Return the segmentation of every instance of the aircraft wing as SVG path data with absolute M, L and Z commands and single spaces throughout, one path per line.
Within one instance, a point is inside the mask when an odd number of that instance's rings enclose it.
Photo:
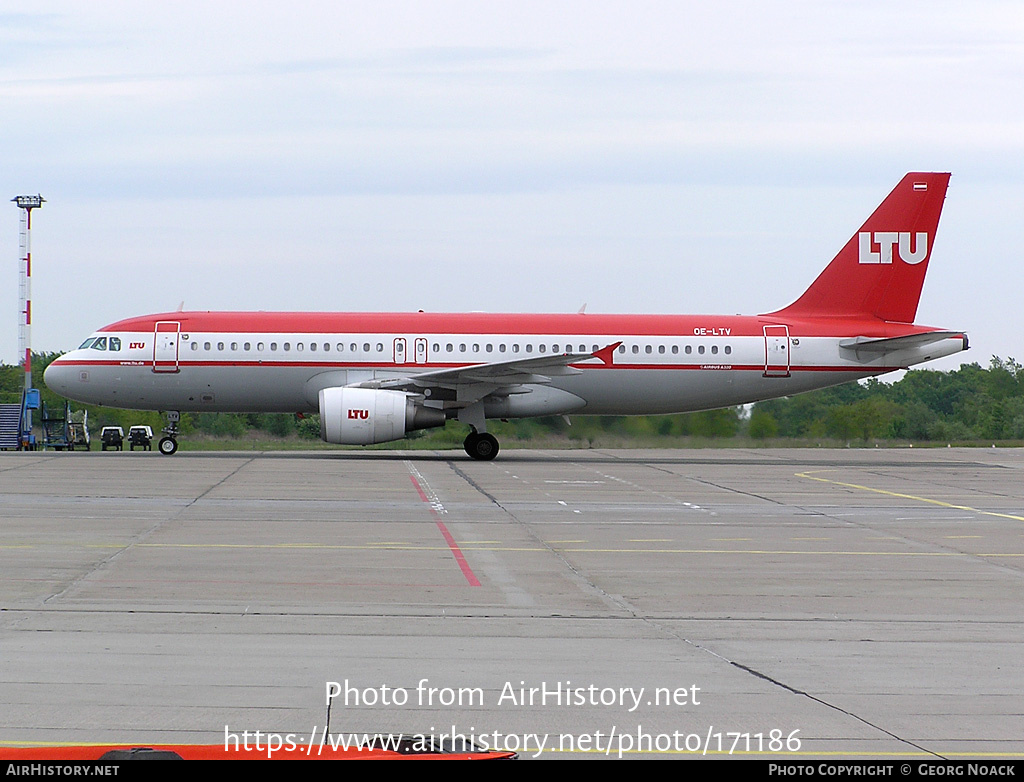
M 497 392 L 512 393 L 525 393 L 527 389 L 517 391 L 516 386 L 549 383 L 552 377 L 577 374 L 582 371 L 570 365 L 596 359 L 607 365 L 612 364 L 612 353 L 622 342 L 616 342 L 594 352 L 554 354 L 435 370 L 389 379 L 375 379 L 352 384 L 353 387 L 398 390 L 420 393 L 428 389 L 445 389 L 456 392 L 456 401 L 466 404 L 478 401 L 489 394 Z

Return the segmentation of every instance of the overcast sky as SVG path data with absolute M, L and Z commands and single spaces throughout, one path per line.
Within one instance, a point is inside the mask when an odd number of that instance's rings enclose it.
M 945 369 L 997 355 L 1024 360 L 1024 269 L 1024 6 L 1018 0 L 961 2 L 480 2 L 41 2 L 0 4 L 0 200 L 38 191 L 48 202 L 33 216 L 34 349 L 68 350 L 101 325 L 132 315 L 186 309 L 516 311 L 664 313 L 761 313 L 795 300 L 907 170 L 953 172 L 917 321 L 970 332 L 972 351 L 932 365 Z M 9 203 L 0 220 L 0 361 L 17 362 L 18 209 Z

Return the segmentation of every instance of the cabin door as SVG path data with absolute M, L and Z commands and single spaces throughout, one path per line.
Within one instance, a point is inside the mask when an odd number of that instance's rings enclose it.
M 153 372 L 179 372 L 179 354 L 180 322 L 157 321 L 155 325 L 154 341 Z
M 764 377 L 790 377 L 790 337 L 787 325 L 770 325 L 764 327 L 765 349 L 766 353 Z

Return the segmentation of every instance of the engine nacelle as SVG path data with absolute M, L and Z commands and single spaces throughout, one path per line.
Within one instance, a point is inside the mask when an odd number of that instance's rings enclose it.
M 323 388 L 319 393 L 319 404 L 321 428 L 320 435 L 324 441 L 337 444 L 357 444 L 362 445 L 386 442 L 401 439 L 410 431 L 444 425 L 446 419 L 443 411 L 416 405 L 408 395 L 397 391 L 343 387 Z

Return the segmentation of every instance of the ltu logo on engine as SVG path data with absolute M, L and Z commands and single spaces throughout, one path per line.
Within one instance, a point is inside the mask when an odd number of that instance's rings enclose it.
M 893 245 L 898 245 L 899 258 L 907 264 L 917 264 L 926 259 L 928 250 L 928 233 L 920 232 L 915 234 L 914 248 L 911 250 L 911 232 L 859 232 L 859 264 L 893 264 Z M 878 250 L 873 250 L 877 244 Z
M 348 419 L 359 419 L 364 420 L 368 419 L 369 415 L 369 411 L 364 409 L 349 409 L 348 414 Z

